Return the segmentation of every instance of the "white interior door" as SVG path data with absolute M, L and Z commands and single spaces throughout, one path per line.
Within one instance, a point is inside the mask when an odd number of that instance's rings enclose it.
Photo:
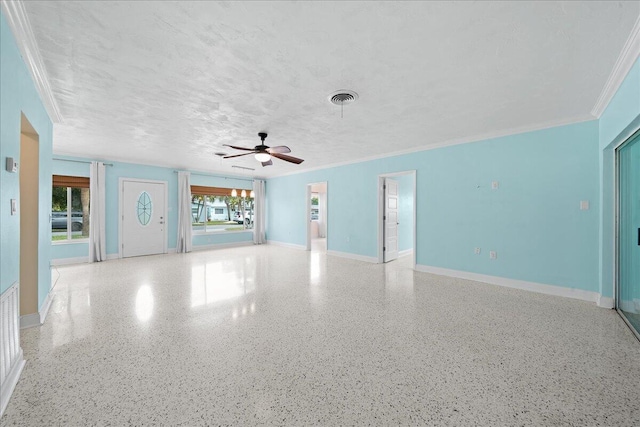
M 128 257 L 166 253 L 166 182 L 127 180 L 121 180 L 121 187 L 122 194 L 121 211 L 121 249 L 123 257 Z
M 398 258 L 398 182 L 389 178 L 385 178 L 384 191 L 384 236 L 383 253 L 384 263 Z

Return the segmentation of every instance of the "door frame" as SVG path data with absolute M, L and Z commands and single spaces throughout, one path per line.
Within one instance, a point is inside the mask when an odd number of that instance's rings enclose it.
M 319 182 L 308 183 L 306 186 L 306 251 L 311 251 L 311 203 L 312 185 L 323 184 L 325 185 L 325 214 L 327 218 L 323 219 L 325 220 L 326 250 L 328 251 L 328 240 L 329 236 L 328 227 L 328 181 L 321 181 Z
M 118 225 L 119 229 L 118 234 L 118 258 L 123 259 L 123 254 L 122 250 L 123 242 L 123 227 L 124 213 L 123 204 L 124 182 L 128 181 L 135 182 L 144 183 L 163 184 L 164 188 L 164 200 L 165 224 L 163 236 L 163 253 L 168 253 L 168 220 L 169 220 L 168 213 L 168 182 L 166 181 L 146 179 L 133 178 L 119 177 L 118 196 L 119 214 Z
M 417 206 L 417 175 L 416 170 L 407 170 L 398 172 L 382 174 L 378 175 L 377 183 L 378 187 L 378 221 L 377 232 L 378 236 L 377 240 L 378 246 L 377 263 L 384 264 L 384 255 L 383 251 L 384 243 L 384 179 L 405 175 L 412 175 L 413 187 L 413 210 L 412 214 L 413 226 L 413 242 L 412 267 L 415 271 L 417 256 L 417 227 L 416 229 L 417 222 L 416 218 Z
M 619 296 L 620 292 L 620 276 L 619 272 L 620 264 L 619 260 L 620 250 L 620 186 L 620 174 L 619 151 L 629 143 L 640 137 L 640 128 L 630 133 L 630 135 L 613 148 L 614 154 L 614 237 L 615 241 L 613 250 L 614 262 L 614 308 L 638 340 L 640 340 L 640 332 L 633 327 L 620 308 L 620 300 Z M 639 141 L 635 143 L 640 143 Z

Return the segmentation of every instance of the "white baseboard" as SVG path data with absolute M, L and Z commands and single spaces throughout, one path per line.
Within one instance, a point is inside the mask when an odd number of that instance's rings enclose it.
M 0 388 L 0 417 L 2 417 L 7 406 L 10 398 L 17 384 L 26 362 L 21 348 L 14 362 Z
M 633 299 L 632 301 L 624 300 L 621 299 L 619 304 L 619 308 L 624 311 L 629 313 L 633 313 L 635 314 L 640 313 L 640 299 Z
M 355 254 L 351 253 L 328 250 L 326 255 L 330 255 L 344 258 L 367 262 L 372 263 L 378 263 L 377 257 L 373 257 Z
M 58 266 L 74 264 L 88 263 L 89 262 L 89 258 L 88 256 L 84 256 L 82 257 L 73 257 L 69 258 L 53 259 L 50 261 L 50 265 L 53 266 Z
M 177 253 L 177 249 L 175 248 L 169 248 L 167 251 L 168 254 L 173 254 Z
M 50 309 L 53 300 L 52 291 L 50 290 L 48 295 L 43 303 L 41 308 L 39 312 L 39 320 L 41 325 L 44 324 L 46 318 Z
M 198 251 L 211 250 L 228 248 L 248 246 L 253 246 L 253 241 L 243 241 L 239 242 L 235 242 L 215 244 L 199 245 L 192 245 L 192 252 Z
M 600 307 L 610 309 L 615 308 L 614 299 L 610 297 L 604 297 L 600 294 L 597 295 L 596 304 Z
M 114 253 L 116 254 L 107 254 L 106 260 L 111 260 L 120 259 L 120 257 L 118 253 Z
M 41 325 L 40 320 L 40 313 L 35 313 L 25 315 L 21 315 L 20 318 L 20 329 L 25 329 L 33 327 L 40 326 Z
M 399 258 L 402 257 L 413 254 L 413 249 L 411 248 L 409 249 L 408 249 L 401 251 L 398 252 L 398 256 Z
M 506 287 L 530 291 L 545 294 L 570 298 L 593 302 L 597 302 L 597 298 L 601 295 L 596 292 L 588 291 L 572 288 L 568 288 L 557 286 L 506 278 L 502 277 L 485 275 L 476 273 L 448 269 L 437 267 L 422 265 L 416 265 L 416 270 L 422 272 L 445 276 L 453 277 Z
M 273 245 L 285 247 L 289 248 L 302 250 L 306 250 L 306 246 L 305 245 L 301 245 L 283 242 L 276 241 L 272 240 L 267 240 L 266 243 L 270 245 Z

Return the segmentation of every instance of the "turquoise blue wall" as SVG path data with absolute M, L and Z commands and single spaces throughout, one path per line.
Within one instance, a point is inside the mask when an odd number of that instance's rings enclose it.
M 399 185 L 399 215 L 398 220 L 399 224 L 398 233 L 398 246 L 400 251 L 411 249 L 413 246 L 413 175 L 401 175 L 392 178 L 397 180 Z
M 638 59 L 601 116 L 599 122 L 599 164 L 600 186 L 600 203 L 599 270 L 599 289 L 602 296 L 613 297 L 614 291 L 615 267 L 615 147 L 634 133 L 640 126 L 640 61 Z
M 305 187 L 307 183 L 327 181 L 329 186 L 328 201 L 328 249 L 371 257 L 377 257 L 377 175 L 415 169 L 417 173 L 417 264 L 426 265 L 593 291 L 598 290 L 598 226 L 599 220 L 598 121 L 576 124 L 331 168 L 270 179 L 267 183 L 267 239 L 299 245 L 305 245 Z M 581 199 L 590 201 L 590 210 L 580 211 L 579 206 Z M 498 251 L 498 260 L 490 260 L 487 253 L 491 250 Z M 499 190 L 491 190 L 491 181 L 499 181 Z M 475 246 L 484 249 L 481 255 L 474 255 Z
M 50 290 L 51 278 L 49 262 L 50 256 L 50 229 L 49 222 L 51 191 L 52 123 L 43 105 L 4 16 L 0 11 L 0 159 L 2 167 L 0 173 L 0 227 L 1 234 L 0 255 L 0 293 L 4 291 L 19 280 L 20 259 L 19 255 L 20 229 L 20 215 L 10 215 L 10 199 L 19 199 L 19 173 L 8 173 L 4 166 L 6 157 L 13 157 L 20 165 L 20 148 L 21 112 L 25 115 L 39 135 L 39 189 L 40 203 L 39 207 L 38 292 L 38 307 L 41 307 Z
M 105 170 L 106 214 L 106 247 L 108 255 L 118 254 L 119 224 L 118 218 L 119 212 L 119 204 L 118 195 L 120 178 L 131 178 L 164 181 L 168 182 L 168 210 L 167 214 L 168 234 L 168 249 L 175 249 L 177 237 L 177 218 L 176 214 L 178 209 L 177 182 L 177 174 L 174 169 L 121 162 L 112 162 L 105 159 L 105 163 L 110 163 L 114 166 L 106 166 Z M 211 245 L 252 241 L 252 232 L 239 232 L 235 233 L 194 235 L 193 240 L 194 246 L 203 245 Z M 250 190 L 253 182 L 231 177 L 213 177 L 193 174 L 190 181 L 193 185 L 216 186 Z M 88 257 L 89 248 L 87 243 L 66 243 L 62 244 L 49 242 L 53 259 Z M 68 162 L 63 159 L 72 160 L 91 161 L 88 159 L 69 157 L 61 157 L 62 160 L 53 160 L 53 174 L 89 176 L 89 163 Z

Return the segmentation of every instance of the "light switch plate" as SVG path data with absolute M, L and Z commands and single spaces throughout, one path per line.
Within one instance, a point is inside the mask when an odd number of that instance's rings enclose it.
M 11 199 L 11 215 L 15 215 L 17 212 L 17 200 L 15 199 Z
M 497 252 L 495 251 L 490 251 L 489 256 L 490 254 L 490 259 L 497 259 Z
M 580 210 L 589 210 L 589 201 L 580 201 Z
M 497 181 L 492 181 L 491 186 L 492 190 L 493 188 L 494 190 L 499 188 L 499 182 Z

